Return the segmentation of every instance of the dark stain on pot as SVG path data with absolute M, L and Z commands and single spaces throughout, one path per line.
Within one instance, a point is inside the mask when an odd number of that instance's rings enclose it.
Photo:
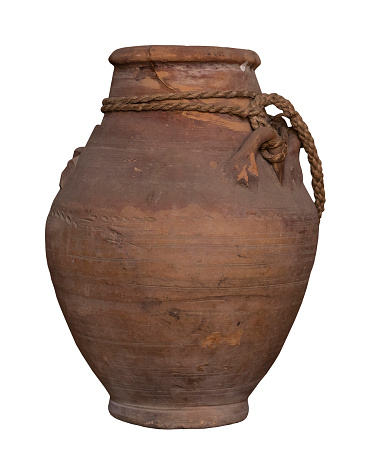
M 203 363 L 205 364 L 198 365 L 196 368 L 198 372 L 199 371 L 204 372 L 206 367 L 210 364 L 206 363 Z
M 147 202 L 147 203 L 151 204 L 155 203 L 156 197 L 154 191 L 151 191 L 147 196 L 146 200 Z
M 225 286 L 225 284 L 228 279 L 227 277 L 223 277 L 218 281 L 218 285 L 216 286 L 221 287 Z
M 168 313 L 169 315 L 177 320 L 180 320 L 180 310 L 178 309 L 172 308 L 174 309 L 171 309 Z

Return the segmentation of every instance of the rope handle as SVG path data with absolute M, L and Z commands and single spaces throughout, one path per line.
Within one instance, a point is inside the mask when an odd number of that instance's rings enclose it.
M 296 132 L 307 155 L 310 166 L 315 203 L 320 219 L 324 210 L 325 194 L 321 161 L 318 155 L 314 140 L 306 124 L 289 100 L 275 93 L 267 94 L 262 94 L 246 91 L 217 91 L 213 92 L 182 92 L 129 98 L 121 97 L 104 98 L 101 110 L 104 113 L 123 111 L 195 111 L 207 113 L 216 113 L 234 115 L 243 118 L 248 118 L 253 130 L 263 126 L 272 127 L 277 131 L 276 138 L 272 139 L 261 146 L 261 152 L 264 158 L 271 162 L 275 162 L 283 160 L 286 154 L 286 130 L 284 130 L 285 123 L 281 116 L 289 119 L 292 127 Z M 233 106 L 210 104 L 193 100 L 204 99 L 224 98 L 229 99 L 240 97 L 249 98 L 251 103 L 245 108 Z M 272 118 L 266 113 L 265 107 L 273 105 L 284 113 Z M 280 154 L 273 154 L 269 150 L 275 149 L 281 147 Z
M 280 115 L 289 119 L 292 127 L 296 132 L 308 157 L 312 179 L 312 185 L 314 193 L 316 207 L 320 219 L 324 210 L 325 198 L 325 194 L 323 177 L 322 164 L 318 154 L 314 140 L 307 125 L 291 103 L 291 102 L 278 94 L 274 93 L 270 94 L 259 94 L 252 100 L 251 111 L 249 118 L 253 129 L 264 125 L 261 119 L 261 109 L 273 105 L 284 113 Z

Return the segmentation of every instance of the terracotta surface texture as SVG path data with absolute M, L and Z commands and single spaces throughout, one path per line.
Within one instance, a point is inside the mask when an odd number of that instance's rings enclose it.
M 285 160 L 274 167 L 259 152 L 261 138 L 255 136 L 248 121 L 229 115 L 177 111 L 107 112 L 101 124 L 95 127 L 85 147 L 78 148 L 61 177 L 61 188 L 52 205 L 46 228 L 47 260 L 58 300 L 78 348 L 110 395 L 109 411 L 114 417 L 131 423 L 160 428 L 202 428 L 240 422 L 248 414 L 248 397 L 276 359 L 295 319 L 303 298 L 315 257 L 319 221 L 315 206 L 304 186 L 299 161 L 300 142 L 293 130 L 289 130 L 288 152 Z M 110 97 L 129 97 L 188 91 L 245 90 L 260 92 L 254 71 L 261 61 L 252 51 L 212 47 L 144 46 L 117 50 L 109 57 L 114 69 Z M 228 105 L 248 106 L 248 99 L 216 99 Z

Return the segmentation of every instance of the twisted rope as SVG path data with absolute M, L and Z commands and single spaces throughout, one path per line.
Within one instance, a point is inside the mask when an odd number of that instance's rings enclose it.
M 277 132 L 277 137 L 268 141 L 261 146 L 261 155 L 271 163 L 281 162 L 285 158 L 287 151 L 287 131 L 285 122 L 281 116 L 289 119 L 292 127 L 296 132 L 308 157 L 312 178 L 312 183 L 317 211 L 320 219 L 324 210 L 325 196 L 322 167 L 313 138 L 306 124 L 289 100 L 275 93 L 269 94 L 262 94 L 246 91 L 215 91 L 213 92 L 182 92 L 130 98 L 118 97 L 107 98 L 103 100 L 103 105 L 101 109 L 102 113 L 125 111 L 194 111 L 208 113 L 228 114 L 242 118 L 248 118 L 253 130 L 262 126 L 273 127 Z M 247 98 L 251 100 L 246 109 L 236 106 L 209 104 L 193 100 L 217 98 Z M 264 109 L 269 105 L 273 105 L 283 112 L 275 117 L 270 117 Z M 272 151 L 280 147 L 280 152 Z

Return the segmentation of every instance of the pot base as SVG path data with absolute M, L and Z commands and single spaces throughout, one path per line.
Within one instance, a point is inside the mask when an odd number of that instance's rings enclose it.
M 247 401 L 240 403 L 215 406 L 207 406 L 180 408 L 169 408 L 145 406 L 136 406 L 123 404 L 110 400 L 108 409 L 111 415 L 120 420 L 133 424 L 140 425 L 146 427 L 167 429 L 200 428 L 207 428 L 221 426 L 239 422 L 243 420 L 247 417 L 249 409 Z

